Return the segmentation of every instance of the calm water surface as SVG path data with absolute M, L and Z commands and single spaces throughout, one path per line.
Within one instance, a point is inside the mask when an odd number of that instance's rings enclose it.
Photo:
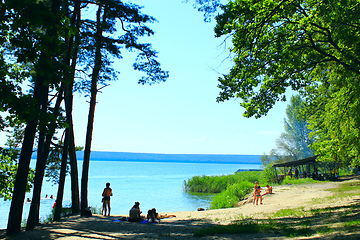
M 113 196 L 111 199 L 111 215 L 127 215 L 129 210 L 135 201 L 139 201 L 141 210 L 145 212 L 149 209 L 154 207 L 160 212 L 189 211 L 195 210 L 199 207 L 208 208 L 211 201 L 211 195 L 197 194 L 189 194 L 184 192 L 183 187 L 184 181 L 196 175 L 223 175 L 232 174 L 238 169 L 257 169 L 261 165 L 245 164 L 225 164 L 203 163 L 170 163 L 148 162 L 102 161 L 91 161 L 90 164 L 88 188 L 88 197 L 89 205 L 96 208 L 101 208 L 101 195 L 106 182 L 110 182 L 113 190 Z M 57 186 L 53 186 L 50 182 L 44 181 L 42 192 L 42 197 L 40 211 L 40 215 L 42 219 L 47 217 L 51 212 L 54 201 L 53 199 L 45 199 L 45 195 L 52 195 L 56 196 L 57 190 Z M 0 229 L 6 228 L 10 205 L 10 201 L 6 201 L 0 200 Z M 70 205 L 71 194 L 70 185 L 70 179 L 68 176 L 66 180 L 64 199 L 64 206 Z M 28 202 L 24 204 L 23 220 L 27 217 L 30 205 Z M 82 161 L 79 161 L 79 173 L 81 176 L 82 166 Z M 27 193 L 26 198 L 32 198 L 32 193 Z M 33 167 L 36 162 L 32 162 Z

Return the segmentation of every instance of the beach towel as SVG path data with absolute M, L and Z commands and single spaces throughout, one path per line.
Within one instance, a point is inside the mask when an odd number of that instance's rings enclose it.
M 157 224 L 161 221 L 150 222 L 147 220 L 145 220 L 139 223 L 144 224 Z

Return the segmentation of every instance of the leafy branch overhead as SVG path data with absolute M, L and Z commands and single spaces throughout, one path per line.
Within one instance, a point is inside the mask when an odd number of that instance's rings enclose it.
M 297 1 L 247 0 L 230 1 L 222 7 L 223 13 L 216 17 L 217 24 L 215 28 L 215 36 L 231 35 L 233 47 L 229 50 L 233 53 L 234 65 L 229 73 L 220 78 L 219 87 L 221 91 L 217 101 L 224 101 L 233 98 L 238 98 L 242 100 L 240 104 L 246 109 L 245 117 L 266 115 L 277 101 L 286 101 L 285 93 L 287 89 L 302 90 L 314 83 L 314 74 L 325 76 L 335 72 L 348 75 L 352 74 L 357 77 L 360 73 L 359 56 L 358 52 L 360 42 L 357 33 L 359 29 L 358 18 L 360 11 L 357 1 L 347 1 L 347 4 L 342 4 L 337 1 L 326 1 L 304 0 Z M 338 81 L 333 84 L 340 84 Z
M 360 164 L 360 118 L 358 113 L 360 109 L 360 104 L 358 100 L 360 95 L 360 26 L 359 22 L 360 10 L 360 2 L 356 0 L 343 1 L 329 0 L 282 0 L 278 1 L 270 0 L 235 0 L 223 1 L 214 8 L 207 8 L 221 1 L 201 0 L 193 0 L 194 4 L 199 11 L 205 11 L 205 15 L 220 12 L 215 18 L 216 22 L 215 33 L 216 37 L 224 36 L 232 41 L 229 51 L 233 61 L 230 71 L 219 78 L 219 86 L 220 92 L 217 98 L 218 102 L 237 99 L 245 110 L 244 116 L 259 118 L 267 114 L 278 101 L 287 101 L 287 91 L 297 91 L 305 102 L 305 106 L 302 112 L 303 116 L 307 121 L 312 141 L 311 147 L 320 161 L 335 161 L 346 166 L 350 165 L 355 166 Z
M 80 52 L 80 59 L 79 64 L 83 68 L 78 70 L 78 75 L 81 79 L 82 73 L 88 73 L 87 75 L 92 76 L 88 72 L 93 68 L 92 64 L 88 64 L 89 60 L 94 58 L 96 44 L 100 44 L 102 49 L 102 57 L 101 70 L 98 79 L 98 84 L 105 84 L 105 81 L 112 81 L 117 79 L 118 72 L 111 66 L 114 58 L 122 60 L 123 56 L 121 49 L 125 48 L 130 52 L 138 51 L 138 54 L 133 65 L 134 70 L 140 71 L 145 74 L 138 82 L 142 84 L 150 84 L 158 82 L 164 82 L 169 76 L 168 72 L 161 69 L 160 63 L 156 60 L 157 56 L 157 52 L 152 47 L 150 43 L 143 43 L 139 42 L 139 38 L 144 37 L 148 37 L 154 34 L 153 30 L 149 28 L 146 24 L 155 22 L 156 19 L 146 14 L 141 13 L 141 7 L 131 3 L 124 3 L 121 1 L 106 1 L 103 6 L 102 15 L 103 21 L 101 25 L 102 35 L 96 34 L 97 28 L 96 21 L 88 18 L 82 20 L 82 26 L 80 30 L 81 39 Z M 91 89 L 89 81 L 80 81 L 76 83 L 79 90 Z

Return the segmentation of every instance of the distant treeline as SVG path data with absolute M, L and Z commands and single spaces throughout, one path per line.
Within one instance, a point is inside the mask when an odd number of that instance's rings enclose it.
M 100 161 L 125 161 L 148 162 L 178 162 L 185 163 L 189 162 L 194 163 L 216 163 L 239 164 L 257 164 L 261 165 L 260 155 L 237 155 L 215 154 L 169 154 L 147 153 L 116 152 L 91 151 L 91 160 Z M 77 160 L 83 160 L 84 152 L 80 150 L 77 154 Z M 31 158 L 36 159 L 36 151 Z

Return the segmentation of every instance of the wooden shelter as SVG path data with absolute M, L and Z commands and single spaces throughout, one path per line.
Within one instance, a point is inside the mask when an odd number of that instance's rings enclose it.
M 286 163 L 274 164 L 273 166 L 275 169 L 276 179 L 279 179 L 277 173 L 276 168 L 283 167 L 284 169 L 284 173 L 287 173 L 286 168 L 291 168 L 289 169 L 297 168 L 301 174 L 299 174 L 299 177 L 310 177 L 311 175 L 311 167 L 309 166 L 313 166 L 313 172 L 316 171 L 316 158 L 319 156 L 317 155 L 315 156 L 303 159 L 287 162 Z M 280 177 L 283 178 L 284 176 Z

